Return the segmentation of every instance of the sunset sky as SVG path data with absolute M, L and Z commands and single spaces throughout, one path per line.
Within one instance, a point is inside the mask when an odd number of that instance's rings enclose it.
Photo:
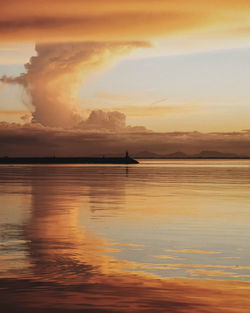
M 212 150 L 221 149 L 228 152 L 236 150 L 242 153 L 249 153 L 250 127 L 250 5 L 248 0 L 213 0 L 209 1 L 193 0 L 104 0 L 74 0 L 70 1 L 28 0 L 0 0 L 1 7 L 0 26 L 0 119 L 0 141 L 4 153 L 20 154 L 23 149 L 29 150 L 39 143 L 50 152 L 55 142 L 59 153 L 64 154 L 69 150 L 65 146 L 71 144 L 70 152 L 82 153 L 78 146 L 80 138 L 93 154 L 97 152 L 93 147 L 99 140 L 107 143 L 108 148 L 118 152 L 127 146 L 135 152 L 136 148 L 163 152 L 181 150 L 192 152 L 207 148 Z M 72 137 L 76 145 L 72 148 Z M 163 142 L 168 146 L 163 149 Z

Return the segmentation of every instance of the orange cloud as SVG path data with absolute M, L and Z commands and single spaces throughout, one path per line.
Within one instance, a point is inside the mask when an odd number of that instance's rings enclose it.
M 189 1 L 183 0 L 157 0 L 153 1 L 143 0 L 108 0 L 104 1 L 100 0 L 94 0 L 90 1 L 84 0 L 73 0 L 69 2 L 64 0 L 50 2 L 49 0 L 39 1 L 23 0 L 24 1 L 13 0 L 11 1 L 1 1 L 0 33 L 1 41 L 26 41 L 33 40 L 42 42 L 55 41 L 66 41 L 75 40 L 79 41 L 92 40 L 104 41 L 109 40 L 131 40 L 150 39 L 178 32 L 184 32 L 195 29 L 200 33 L 200 29 L 218 27 L 222 29 L 229 28 L 247 27 L 250 8 L 247 1 L 226 0 L 220 1 L 212 0 L 208 2 L 193 0 Z
M 79 86 L 85 78 L 90 73 L 106 66 L 121 55 L 127 54 L 132 50 L 139 47 L 148 47 L 148 44 L 144 42 L 138 42 L 108 43 L 72 42 L 70 43 L 62 43 L 44 44 L 36 45 L 37 56 L 31 57 L 29 63 L 25 64 L 26 72 L 16 77 L 12 77 L 4 76 L 0 77 L 0 83 L 7 84 L 19 84 L 23 86 L 30 97 L 34 111 L 32 113 L 34 122 L 40 123 L 46 126 L 58 126 L 71 127 L 83 120 L 79 115 L 77 93 Z

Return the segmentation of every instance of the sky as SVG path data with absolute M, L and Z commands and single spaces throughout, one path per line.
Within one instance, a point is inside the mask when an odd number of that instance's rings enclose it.
M 38 136 L 44 149 L 50 152 L 46 137 L 48 132 L 54 134 L 54 138 L 63 133 L 64 144 L 57 149 L 58 141 L 49 144 L 61 153 L 68 154 L 67 147 L 71 137 L 90 136 L 95 141 L 97 136 L 126 136 L 133 151 L 135 140 L 140 148 L 160 152 L 174 152 L 173 149 L 195 152 L 207 147 L 212 150 L 220 148 L 224 151 L 250 153 L 247 147 L 248 138 L 250 105 L 250 6 L 249 1 L 243 0 L 198 1 L 170 0 L 112 0 L 72 1 L 60 0 L 52 2 L 47 0 L 33 2 L 29 0 L 11 0 L 7 2 L 0 0 L 1 7 L 0 26 L 0 131 L 1 143 L 5 154 L 20 154 L 20 132 L 25 143 L 26 154 L 30 153 L 31 147 L 37 144 Z M 166 145 L 164 137 L 173 138 L 175 132 L 175 145 Z M 125 148 L 126 143 L 123 139 L 124 146 L 112 145 L 112 149 L 118 152 Z M 199 140 L 194 140 L 194 134 L 198 133 L 207 146 L 201 145 Z M 76 145 L 74 149 L 75 153 L 85 153 Z M 26 137 L 27 128 L 34 141 Z M 153 143 L 156 135 L 158 146 Z M 89 153 L 98 153 L 93 148 Z M 88 147 L 89 140 L 82 145 Z M 215 144 L 214 133 L 218 137 Z

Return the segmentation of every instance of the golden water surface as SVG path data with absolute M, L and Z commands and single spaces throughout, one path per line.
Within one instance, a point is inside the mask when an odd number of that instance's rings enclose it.
M 250 313 L 250 161 L 238 160 L 185 161 L 177 160 L 146 160 L 137 165 L 81 165 L 52 165 L 0 165 L 0 176 L 0 312 L 41 313 L 53 312 L 62 313 L 70 312 L 111 313 L 125 312 L 220 313 Z

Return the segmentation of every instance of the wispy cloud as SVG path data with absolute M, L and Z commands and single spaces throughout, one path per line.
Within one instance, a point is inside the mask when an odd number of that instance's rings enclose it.
M 151 103 L 151 105 L 160 104 L 160 103 L 164 103 L 169 99 L 167 98 L 161 98 L 163 99 L 156 100 Z

